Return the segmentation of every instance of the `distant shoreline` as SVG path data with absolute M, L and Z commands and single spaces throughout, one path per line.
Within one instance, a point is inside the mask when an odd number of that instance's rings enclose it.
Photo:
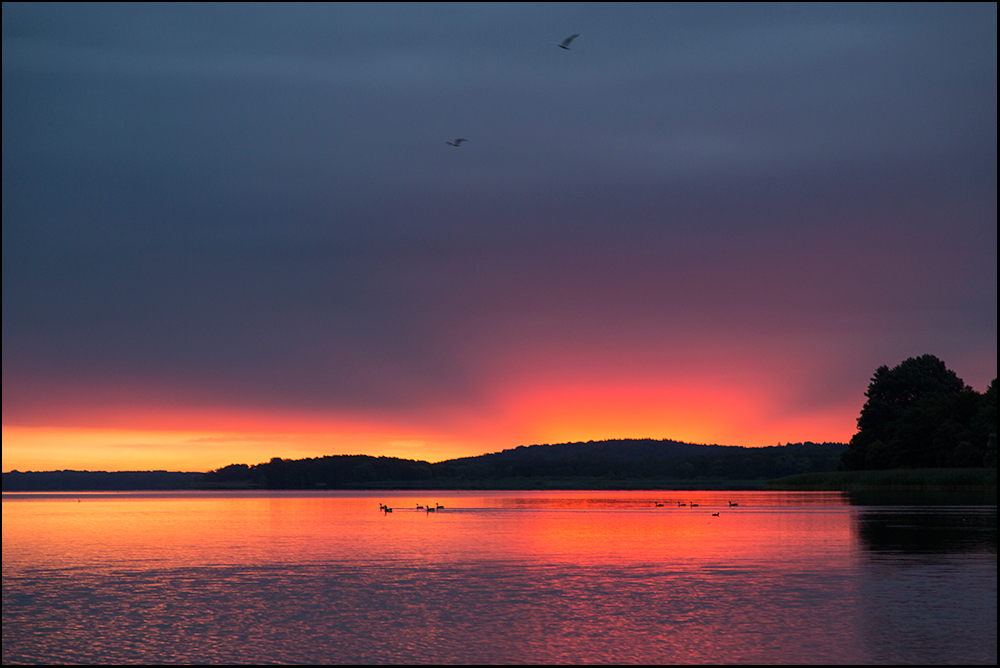
M 952 469 L 904 469 L 869 471 L 806 473 L 774 479 L 739 480 L 715 478 L 687 479 L 658 479 L 581 476 L 559 476 L 509 477 L 490 479 L 446 479 L 351 482 L 336 486 L 319 485 L 295 490 L 393 491 L 460 491 L 572 491 L 576 490 L 671 491 L 747 491 L 762 490 L 785 491 L 833 491 L 854 492 L 877 491 L 926 491 L 997 490 L 997 472 L 996 468 Z M 136 472 L 64 472 L 3 473 L 3 492 L 148 491 L 269 491 L 248 481 L 212 482 L 204 481 L 200 473 L 145 472 L 137 479 Z M 61 480 L 54 476 L 43 483 L 42 476 L 62 473 Z M 64 474 L 77 474 L 72 481 Z
M 768 480 L 803 471 L 833 471 L 848 445 L 841 443 L 801 443 L 757 448 L 697 444 L 648 439 L 623 439 L 523 446 L 492 453 L 433 463 L 394 457 L 363 455 L 329 455 L 300 459 L 276 458 L 253 465 L 235 463 L 204 473 L 157 471 L 56 471 L 3 473 L 4 491 L 46 491 L 192 489 L 482 489 L 486 490 L 569 489 L 715 489 L 719 490 L 762 489 Z

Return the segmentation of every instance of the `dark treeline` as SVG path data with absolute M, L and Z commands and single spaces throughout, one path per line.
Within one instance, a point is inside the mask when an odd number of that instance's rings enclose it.
M 116 491 L 175 489 L 200 482 L 204 478 L 204 473 L 156 471 L 129 471 L 119 472 L 62 470 L 62 471 L 28 472 L 13 471 L 2 473 L 2 488 L 4 492 L 27 491 Z
M 495 479 L 517 477 L 597 477 L 625 479 L 708 479 L 759 480 L 806 472 L 821 472 L 834 470 L 845 447 L 842 443 L 809 443 L 753 448 L 737 446 L 702 445 L 647 439 L 623 439 L 551 445 L 524 446 L 478 457 L 446 461 L 435 465 L 444 476 L 460 479 Z
M 424 461 L 362 455 L 337 455 L 295 460 L 273 458 L 268 462 L 255 465 L 233 464 L 205 474 L 203 483 L 214 486 L 244 486 L 266 489 L 358 488 L 374 482 L 383 481 L 407 482 L 433 480 L 433 464 Z
M 156 472 L 15 472 L 3 474 L 3 491 L 55 491 L 173 489 L 347 489 L 447 485 L 516 479 L 533 479 L 672 480 L 764 480 L 800 473 L 834 471 L 846 446 L 840 443 L 807 443 L 759 448 L 694 444 L 646 439 L 623 439 L 562 444 L 522 446 L 496 453 L 432 463 L 424 461 L 362 455 L 343 455 L 293 460 L 277 458 L 256 465 L 234 464 L 203 474 Z
M 645 480 L 662 479 L 695 480 L 764 480 L 798 473 L 834 471 L 846 445 L 841 443 L 807 443 L 759 448 L 699 445 L 645 439 L 525 446 L 502 452 L 435 463 L 386 457 L 347 455 L 295 460 L 274 459 L 257 465 L 234 464 L 205 474 L 204 483 L 214 486 L 244 486 L 268 489 L 297 489 L 383 487 L 396 483 L 413 483 L 494 481 L 512 478 L 589 478 Z
M 891 369 L 883 365 L 876 370 L 866 393 L 867 400 L 857 421 L 858 428 L 842 458 L 842 469 L 854 471 L 905 468 L 997 467 L 997 380 L 993 380 L 985 393 L 980 394 L 967 385 L 939 359 L 931 354 L 908 359 Z

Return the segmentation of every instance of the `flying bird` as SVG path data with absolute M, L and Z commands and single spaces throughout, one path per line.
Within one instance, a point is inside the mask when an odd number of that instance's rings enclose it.
M 449 145 L 456 147 L 460 146 L 462 142 L 467 142 L 468 140 L 464 138 L 458 138 L 453 142 L 449 141 L 445 142 Z
M 561 43 L 555 44 L 560 48 L 567 50 L 570 50 L 569 44 L 580 34 L 576 33 L 564 39 Z

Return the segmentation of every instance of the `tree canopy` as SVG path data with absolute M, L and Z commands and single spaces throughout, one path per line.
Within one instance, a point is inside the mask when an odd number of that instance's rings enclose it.
M 858 429 L 842 457 L 842 467 L 849 470 L 904 468 L 996 466 L 997 399 L 995 378 L 986 393 L 980 394 L 968 386 L 937 357 L 928 354 L 908 359 L 891 369 L 884 365 L 876 369 L 866 393 L 867 400 L 857 421 Z
M 734 446 L 702 445 L 647 439 L 613 439 L 604 441 L 523 446 L 501 452 L 434 463 L 396 458 L 361 455 L 337 455 L 297 460 L 274 459 L 255 465 L 235 464 L 207 473 L 203 483 L 223 485 L 239 483 L 249 487 L 273 489 L 309 489 L 376 488 L 401 484 L 412 487 L 511 479 L 576 478 L 630 480 L 761 480 L 799 473 L 833 471 L 845 446 L 841 443 L 803 443 L 757 448 Z

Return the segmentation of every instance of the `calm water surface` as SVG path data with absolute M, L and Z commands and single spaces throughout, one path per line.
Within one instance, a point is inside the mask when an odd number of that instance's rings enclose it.
M 167 663 L 498 663 L 615 662 L 642 663 L 997 663 L 997 506 L 853 505 L 840 493 L 734 492 L 582 492 L 254 493 L 3 494 L 3 662 Z M 429 503 L 445 506 L 432 514 L 415 508 Z M 390 515 L 378 511 L 380 502 L 395 508 Z

